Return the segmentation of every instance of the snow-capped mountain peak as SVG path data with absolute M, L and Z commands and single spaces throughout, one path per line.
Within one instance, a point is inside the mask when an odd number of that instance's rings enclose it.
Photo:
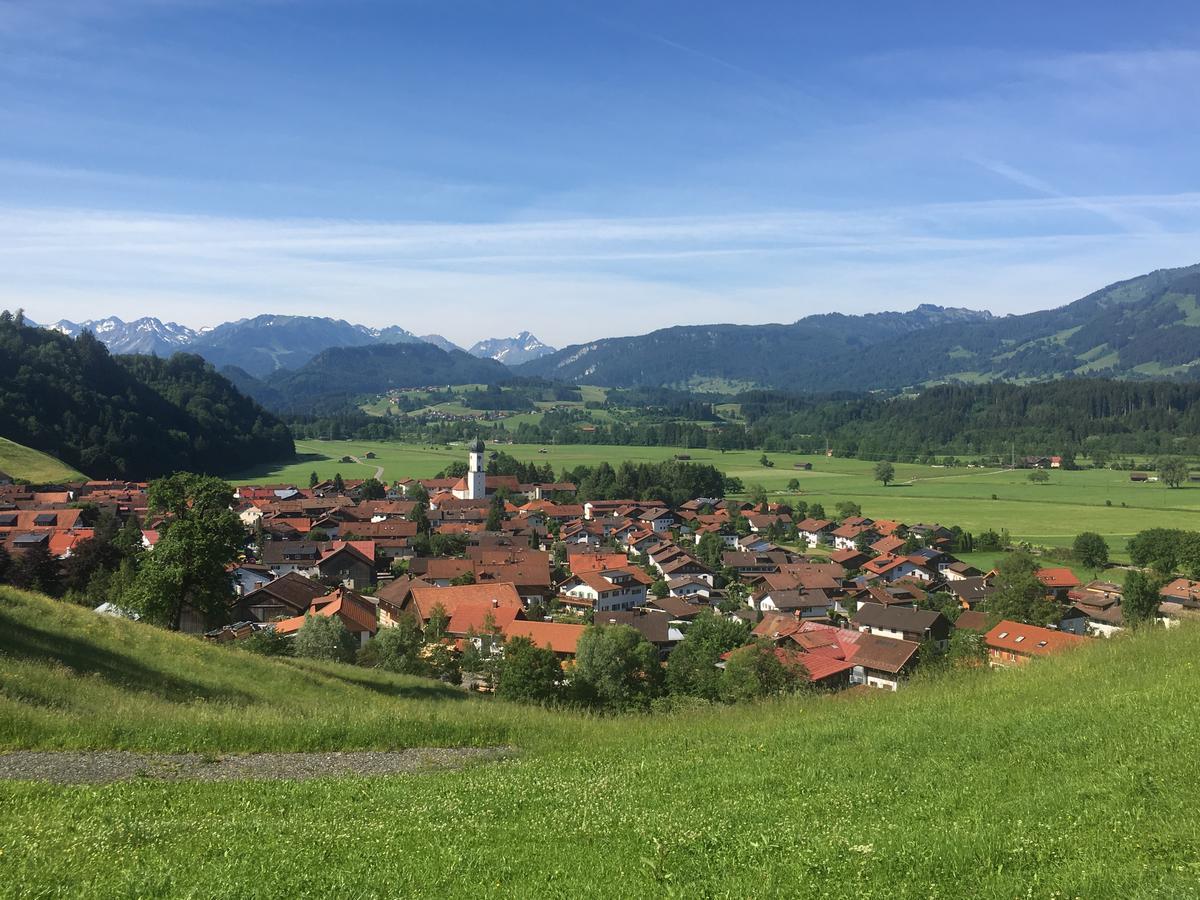
M 528 331 L 522 331 L 516 337 L 506 338 L 493 338 L 480 341 L 471 347 L 468 352 L 477 357 L 494 359 L 507 365 L 516 365 L 555 352 L 555 348 L 545 344 Z

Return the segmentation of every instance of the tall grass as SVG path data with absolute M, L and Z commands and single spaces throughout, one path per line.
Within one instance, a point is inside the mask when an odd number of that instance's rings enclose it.
M 152 655 L 146 667 L 167 676 L 242 694 L 201 699 L 121 686 L 116 674 L 65 674 L 60 664 L 2 659 L 4 741 L 11 746 L 100 746 L 113 735 L 126 746 L 235 748 L 376 746 L 394 728 L 408 740 L 431 734 L 472 743 L 515 742 L 523 751 L 516 760 L 431 775 L 289 783 L 187 784 L 134 783 L 82 788 L 0 784 L 0 896 L 472 896 L 1186 897 L 1200 888 L 1200 798 L 1193 785 L 1200 734 L 1200 630 L 1153 631 L 1096 643 L 1021 671 L 973 673 L 913 684 L 900 693 L 799 699 L 733 709 L 703 709 L 669 716 L 599 719 L 467 701 L 405 696 L 406 680 L 363 674 L 376 688 L 344 681 L 354 670 L 261 661 L 123 623 L 85 623 L 74 610 L 46 623 L 49 602 L 5 594 L 0 643 L 10 653 L 9 626 L 31 618 L 70 637 Z M 115 711 L 122 727 L 106 731 L 102 708 L 123 689 L 131 694 Z M 22 739 L 11 723 L 17 714 L 42 729 Z M 21 696 L 7 687 L 13 673 L 22 674 Z M 215 719 L 219 740 L 205 736 Z

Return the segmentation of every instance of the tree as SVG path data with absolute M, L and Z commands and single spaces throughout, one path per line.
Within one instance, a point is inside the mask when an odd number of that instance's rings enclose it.
M 227 567 L 244 547 L 245 532 L 240 521 L 231 508 L 233 500 L 231 487 L 221 479 L 187 473 L 179 473 L 151 483 L 148 494 L 150 510 L 166 515 L 155 549 L 145 555 L 134 582 L 120 602 L 147 620 L 178 630 L 184 607 L 192 609 L 210 625 L 227 621 L 233 590 Z
M 787 490 L 790 492 L 796 492 L 800 490 L 801 484 L 798 478 L 792 477 L 787 484 Z
M 725 669 L 720 678 L 720 697 L 727 702 L 743 702 L 780 694 L 793 689 L 797 683 L 797 673 L 783 664 L 770 641 L 759 640 L 732 653 L 727 659 Z
M 440 602 L 436 602 L 431 609 L 425 628 L 425 641 L 438 641 L 444 636 L 449 623 L 449 616 L 445 608 Z
M 1160 480 L 1164 482 L 1168 488 L 1179 488 L 1188 479 L 1189 467 L 1185 459 L 1177 456 L 1160 457 L 1156 462 L 1156 466 Z
M 1032 483 L 1047 483 L 1050 479 L 1049 473 L 1042 469 L 1034 469 L 1028 473 L 1028 480 Z
M 1124 624 L 1134 628 L 1153 622 L 1162 598 L 1159 593 L 1164 583 L 1164 578 L 1155 574 L 1133 570 L 1128 573 L 1123 589 L 1121 606 Z
M 703 612 L 691 623 L 683 640 L 672 651 L 667 662 L 666 683 L 669 693 L 696 696 L 711 700 L 718 700 L 720 670 L 716 668 L 722 654 L 741 646 L 746 642 L 750 633 L 750 624 L 740 619 L 733 619 L 710 612 Z
M 382 482 L 372 476 L 363 482 L 361 487 L 362 493 L 362 498 L 368 500 L 380 500 L 385 498 L 387 493 L 387 488 Z
M 769 505 L 769 496 L 766 489 L 763 485 L 755 483 L 751 485 L 749 489 L 749 500 L 754 507 L 759 508 Z
M 535 703 L 543 703 L 553 700 L 557 696 L 563 677 L 562 667 L 552 649 L 538 647 L 529 638 L 519 636 L 509 640 L 504 647 L 503 655 L 499 661 L 497 673 L 496 696 L 503 699 Z
M 774 467 L 774 462 L 769 459 L 765 452 L 760 456 L 759 462 L 760 466 L 769 468 Z
M 657 599 L 661 599 L 669 595 L 670 590 L 668 582 L 662 578 L 658 578 L 651 584 L 650 589 L 651 594 Z
M 344 492 L 345 488 L 344 480 L 340 472 L 336 472 L 334 477 L 332 486 L 334 491 L 339 494 Z
M 408 515 L 408 519 L 416 525 L 417 534 L 428 536 L 431 530 L 431 525 L 428 517 L 426 500 L 418 500 Z
M 1142 567 L 1150 567 L 1163 574 L 1174 573 L 1184 563 L 1189 543 L 1189 533 L 1178 529 L 1152 528 L 1137 533 L 1128 543 L 1130 558 L 1134 565 Z
M 826 513 L 822 503 L 813 503 L 808 508 L 808 516 L 816 520 L 821 520 L 826 518 Z
M 45 543 L 39 543 L 24 551 L 16 557 L 11 567 L 10 578 L 13 584 L 19 587 L 57 597 L 62 593 L 61 571 L 59 562 L 50 552 Z
M 996 588 L 981 606 L 984 611 L 997 617 L 1042 626 L 1057 623 L 1060 613 L 1056 604 L 1048 599 L 1045 587 L 1035 574 L 1039 566 L 1031 555 L 1022 550 L 1009 555 L 998 567 L 998 576 L 995 583 Z
M 293 652 L 296 657 L 318 660 L 349 663 L 353 661 L 358 643 L 357 639 L 348 632 L 339 616 L 323 616 L 309 613 L 293 641 Z
M 485 530 L 492 532 L 497 532 L 501 530 L 504 517 L 504 503 L 502 497 L 498 494 L 493 496 L 488 512 L 485 525 Z
M 315 470 L 310 473 L 309 480 L 309 489 L 316 487 L 319 482 L 319 478 Z
M 857 503 L 852 501 L 842 501 L 837 504 L 835 508 L 838 518 L 843 519 L 861 516 L 862 512 L 861 506 Z
M 894 467 L 891 462 L 885 461 L 878 461 L 874 468 L 874 478 L 886 487 L 895 479 L 895 472 Z
M 1093 570 L 1099 570 L 1106 566 L 1109 558 L 1109 546 L 1102 536 L 1094 532 L 1083 532 L 1076 536 L 1073 545 L 1073 552 L 1082 565 Z
M 357 661 L 361 665 L 409 675 L 428 676 L 429 668 L 422 654 L 424 639 L 419 625 L 414 616 L 406 614 L 398 617 L 393 626 L 380 628 L 375 635 L 357 654 Z
M 579 637 L 572 686 L 580 700 L 610 710 L 644 709 L 661 690 L 663 673 L 656 648 L 637 631 L 629 626 L 592 625 Z

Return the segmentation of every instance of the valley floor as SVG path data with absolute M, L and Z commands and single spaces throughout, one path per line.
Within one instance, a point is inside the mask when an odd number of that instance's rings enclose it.
M 761 451 L 716 451 L 679 448 L 600 445 L 495 445 L 497 449 L 520 459 L 552 464 L 555 469 L 603 463 L 654 462 L 685 454 L 694 462 L 710 464 L 743 481 L 747 488 L 760 483 L 772 493 L 772 500 L 794 499 L 823 504 L 830 513 L 839 501 L 857 501 L 866 516 L 960 526 L 976 534 L 988 529 L 1008 529 L 1014 538 L 1048 546 L 1068 546 L 1080 531 L 1096 531 L 1105 536 L 1119 560 L 1129 537 L 1152 526 L 1200 530 L 1200 482 L 1172 490 L 1159 483 L 1132 483 L 1128 472 L 1111 470 L 1051 471 L 1048 484 L 1030 483 L 1027 471 L 895 464 L 896 482 L 886 487 L 873 479 L 874 462 L 812 455 L 768 454 L 773 467 L 760 466 Z M 388 481 L 403 477 L 428 478 L 463 457 L 463 448 L 386 442 L 297 441 L 298 462 L 252 470 L 231 479 L 234 483 L 293 483 L 306 487 L 311 471 L 326 479 L 341 471 L 344 477 L 370 477 L 379 466 Z M 787 485 L 794 477 L 800 484 L 799 492 L 788 492 Z M 340 463 L 343 456 L 359 457 L 363 463 Z M 813 465 L 810 472 L 795 467 L 804 462 Z

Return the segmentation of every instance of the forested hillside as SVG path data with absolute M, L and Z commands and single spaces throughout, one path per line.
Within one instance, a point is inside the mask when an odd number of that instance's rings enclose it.
M 242 378 L 242 385 L 262 402 L 280 411 L 311 412 L 333 411 L 343 409 L 359 396 L 380 393 L 396 388 L 475 383 L 498 384 L 514 378 L 505 366 L 493 359 L 479 359 L 461 350 L 445 351 L 429 343 L 396 343 L 354 347 L 340 347 L 324 350 L 298 370 L 277 372 L 255 384 L 252 379 Z
M 1200 265 L 1160 271 L 1108 286 L 1064 307 L 1017 316 L 998 317 L 962 310 L 921 307 L 911 312 L 856 316 L 830 314 L 806 317 L 792 324 L 748 326 L 725 325 L 672 327 L 641 336 L 609 339 L 569 347 L 517 367 L 519 373 L 603 386 L 764 387 L 801 391 L 896 389 L 942 381 L 1047 380 L 1076 374 L 1141 379 L 1160 377 L 1195 379 L 1200 373 Z
M 146 479 L 178 470 L 222 473 L 266 460 L 284 458 L 295 453 L 291 436 L 285 424 L 241 393 L 199 357 L 180 354 L 168 360 L 135 356 L 114 357 L 90 332 L 73 339 L 54 332 L 25 325 L 20 315 L 0 314 L 0 435 L 50 454 L 95 478 L 116 477 Z
M 1098 379 L 1070 379 L 1025 387 L 1004 383 L 970 386 L 943 385 L 927 389 L 918 395 L 884 399 L 870 397 L 826 398 L 753 392 L 737 398 L 750 446 L 789 446 L 818 451 L 828 443 L 840 452 L 871 457 L 912 456 L 951 452 L 971 455 L 1004 454 L 1014 447 L 1017 453 L 1200 453 L 1200 383 L 1130 382 Z

